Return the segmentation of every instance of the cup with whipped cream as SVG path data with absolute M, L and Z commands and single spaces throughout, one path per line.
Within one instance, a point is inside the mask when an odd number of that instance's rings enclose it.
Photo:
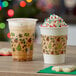
M 18 61 L 24 61 L 29 60 L 27 61 L 32 60 L 33 56 L 33 48 L 34 40 L 35 32 L 35 28 L 37 20 L 38 19 L 26 18 L 13 18 L 11 19 L 7 19 L 8 23 L 9 23 L 9 27 L 11 39 L 11 43 L 12 53 L 13 60 Z
M 40 27 L 41 35 L 41 40 L 43 55 L 44 59 L 44 63 L 51 64 L 58 64 L 65 63 L 66 50 L 67 44 L 67 38 L 68 26 L 62 18 L 54 14 L 52 15 L 49 16 L 51 17 L 48 17 Z

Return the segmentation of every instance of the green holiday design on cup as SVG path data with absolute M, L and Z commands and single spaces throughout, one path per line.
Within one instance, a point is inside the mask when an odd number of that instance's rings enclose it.
M 26 53 L 28 50 L 28 48 L 31 50 L 33 50 L 33 44 L 32 43 L 34 39 L 34 34 L 27 33 L 21 34 L 19 33 L 17 36 L 16 34 L 12 32 L 11 35 L 12 36 L 11 41 L 13 49 L 13 51 L 22 51 L 22 49 L 25 50 Z M 16 45 L 17 43 L 17 47 Z M 19 44 L 18 45 L 18 43 L 19 43 Z M 28 45 L 29 43 L 29 46 Z M 21 46 L 22 45 L 24 46 Z M 15 46 L 15 47 L 14 48 L 14 46 Z M 27 47 L 27 46 L 28 46 L 28 47 Z
M 51 43 L 49 43 L 48 48 L 51 49 Z
M 29 33 L 25 33 L 24 36 L 29 36 Z
M 67 42 L 66 35 L 58 36 L 48 36 L 44 35 L 42 36 L 41 34 L 42 40 L 42 46 L 43 44 L 42 49 L 43 47 L 43 53 L 47 54 L 51 54 L 55 55 L 64 54 L 66 50 L 66 48 L 65 47 Z M 45 45 L 44 46 L 44 44 L 45 44 Z M 46 50 L 47 50 L 47 51 L 46 52 Z
M 31 45 L 30 48 L 30 50 L 33 50 L 33 45 Z
M 12 36 L 16 36 L 14 35 L 16 34 L 11 32 L 10 35 Z
M 12 54 L 13 60 L 21 61 L 32 60 L 33 56 L 33 49 L 34 39 L 34 35 L 33 35 L 35 32 L 35 28 L 37 20 L 38 19 L 28 18 L 14 18 L 10 19 L 7 19 L 9 26 L 10 34 L 11 38 L 11 42 Z
M 15 51 L 15 48 L 13 48 L 13 51 Z
M 21 45 L 19 43 L 16 49 L 19 51 L 21 51 Z

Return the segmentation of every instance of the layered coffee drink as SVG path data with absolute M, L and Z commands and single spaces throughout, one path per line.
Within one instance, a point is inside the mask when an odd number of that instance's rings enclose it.
M 49 16 L 51 17 L 48 17 L 40 27 L 41 35 L 41 40 L 43 55 L 44 59 L 44 63 L 53 64 L 60 64 L 65 62 L 66 49 L 67 45 L 67 31 L 68 27 L 64 20 L 60 17 L 54 14 L 52 15 Z
M 38 20 L 34 19 L 29 19 L 23 18 L 25 19 L 8 19 L 9 23 L 10 34 L 11 38 L 11 42 L 12 54 L 13 60 L 17 61 L 21 61 L 32 60 L 33 56 L 33 48 L 35 33 L 35 29 L 36 21 Z

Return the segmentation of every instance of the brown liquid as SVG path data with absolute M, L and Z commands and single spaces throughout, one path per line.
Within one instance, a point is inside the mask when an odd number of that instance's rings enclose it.
M 21 31 L 16 29 L 17 30 L 11 29 L 10 33 L 11 35 L 11 40 L 12 54 L 13 60 L 17 61 L 21 61 L 32 60 L 33 54 L 33 47 L 34 37 L 34 33 L 33 32 L 29 32 L 24 30 L 25 31 Z M 31 31 L 32 31 L 32 30 L 31 29 Z

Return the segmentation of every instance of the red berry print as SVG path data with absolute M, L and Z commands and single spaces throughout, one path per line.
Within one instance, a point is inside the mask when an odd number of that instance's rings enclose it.
M 54 23 L 53 26 L 54 27 L 56 27 Z
M 59 23 L 61 21 L 59 18 Z
M 57 18 L 55 17 L 54 17 L 55 19 Z
M 41 26 L 42 28 L 42 23 Z
M 50 25 L 48 23 L 45 25 Z
M 14 42 L 18 42 L 18 39 L 16 38 L 15 37 Z
M 61 54 L 63 54 L 63 51 L 61 51 Z
M 53 22 L 56 23 L 56 21 Z
M 52 54 L 54 54 L 53 50 L 51 53 Z
M 30 42 L 31 42 L 31 38 L 27 41 Z
M 50 27 L 53 27 L 51 24 Z
M 60 37 L 56 39 L 58 40 L 56 41 L 60 41 Z
M 47 37 L 46 40 L 49 41 L 49 37 Z
M 61 28 L 61 25 L 60 26 Z
M 53 18 L 52 16 L 51 19 Z
M 63 36 L 45 36 L 47 35 L 43 36 L 45 39 L 44 41 L 43 39 L 42 45 L 43 49 L 46 49 L 45 50 L 45 52 L 44 51 L 44 50 L 42 51 L 47 54 L 51 55 L 49 54 L 54 55 L 64 54 L 66 50 L 66 41 L 67 35 Z M 45 42 L 46 42 L 46 43 L 45 44 Z

